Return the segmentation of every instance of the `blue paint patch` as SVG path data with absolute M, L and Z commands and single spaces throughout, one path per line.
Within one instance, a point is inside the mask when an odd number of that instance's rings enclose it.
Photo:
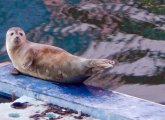
M 48 117 L 50 119 L 55 119 L 59 117 L 61 115 L 56 114 L 52 112 L 48 113 L 46 113 L 46 117 Z
M 9 113 L 8 116 L 12 118 L 19 118 L 20 117 L 19 113 Z
M 79 111 L 81 111 L 85 113 L 93 116 L 102 120 L 164 120 L 165 116 L 165 106 L 155 103 L 141 99 L 130 96 L 125 95 L 114 91 L 108 91 L 98 88 L 84 85 L 84 84 L 73 85 L 61 84 L 59 83 L 46 81 L 39 79 L 23 75 L 12 75 L 8 72 L 14 67 L 11 65 L 6 65 L 8 66 L 1 67 L 0 70 L 0 91 L 9 94 L 13 93 L 13 92 L 20 97 L 20 96 L 24 95 L 38 99 L 64 107 Z

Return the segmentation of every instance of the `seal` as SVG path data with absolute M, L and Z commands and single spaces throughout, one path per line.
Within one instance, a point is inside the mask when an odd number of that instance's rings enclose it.
M 42 44 L 31 42 L 27 40 L 25 32 L 21 28 L 17 27 L 12 27 L 7 31 L 6 36 L 6 47 L 8 55 L 11 60 L 15 70 L 11 70 L 13 74 L 22 73 L 28 75 L 46 80 L 49 80 L 64 83 L 78 83 L 83 81 L 94 74 L 107 68 L 114 67 L 112 66 L 116 63 L 112 60 L 104 59 L 89 59 L 73 55 L 66 51 L 58 47 Z

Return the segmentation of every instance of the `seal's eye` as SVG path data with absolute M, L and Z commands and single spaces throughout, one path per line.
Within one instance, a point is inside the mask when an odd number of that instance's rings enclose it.
M 23 33 L 18 33 L 22 36 L 23 36 Z
M 13 31 L 10 35 L 12 36 L 14 34 Z

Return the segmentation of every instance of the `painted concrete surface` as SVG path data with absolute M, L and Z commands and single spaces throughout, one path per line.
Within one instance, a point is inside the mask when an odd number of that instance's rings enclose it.
M 13 102 L 5 103 L 1 103 L 0 106 L 0 112 L 1 120 L 57 120 L 55 119 L 62 120 L 77 120 L 77 118 L 80 118 L 84 120 L 99 120 L 78 112 L 72 111 L 68 109 L 58 107 L 58 106 L 51 105 L 45 102 L 37 100 L 33 98 L 25 96 L 22 96 Z M 20 107 L 20 103 L 26 107 L 20 108 L 16 108 L 12 106 L 17 104 L 17 107 L 18 107 L 18 103 Z
M 77 111 L 81 111 L 83 112 L 91 115 L 102 120 L 158 120 L 164 120 L 165 116 L 165 106 L 155 103 L 141 99 L 130 96 L 125 95 L 114 91 L 107 91 L 97 88 L 84 85 L 83 84 L 79 85 L 67 85 L 45 81 L 35 78 L 23 75 L 12 75 L 8 72 L 14 67 L 12 65 L 8 65 L 0 68 L 0 91 L 3 92 L 10 94 L 14 93 L 18 96 L 20 96 L 24 95 L 38 99 L 58 105 L 62 107 L 66 107 Z
M 39 115 L 40 114 L 46 110 L 48 109 L 48 108 L 44 102 L 36 100 L 36 99 L 24 96 L 22 96 L 22 97 L 13 102 L 9 103 L 1 103 L 0 106 L 0 112 L 1 120 L 16 120 L 14 119 L 21 120 L 29 120 L 32 115 L 36 114 L 36 111 Z M 10 106 L 15 102 L 18 102 L 24 104 L 26 103 L 27 104 L 26 106 L 28 107 L 20 109 L 16 109 Z

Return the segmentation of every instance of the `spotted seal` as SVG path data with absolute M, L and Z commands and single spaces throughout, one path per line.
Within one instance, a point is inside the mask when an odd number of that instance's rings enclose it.
M 75 83 L 84 81 L 86 78 L 97 72 L 106 68 L 114 67 L 113 66 L 115 62 L 113 60 L 103 59 L 89 59 L 73 55 L 70 53 L 58 47 L 54 46 L 36 43 L 28 41 L 25 34 L 24 30 L 18 27 L 12 27 L 7 31 L 6 36 L 6 47 L 8 55 L 12 62 L 15 69 L 11 72 L 14 73 L 21 73 L 35 77 L 43 79 L 48 80 L 64 83 Z

